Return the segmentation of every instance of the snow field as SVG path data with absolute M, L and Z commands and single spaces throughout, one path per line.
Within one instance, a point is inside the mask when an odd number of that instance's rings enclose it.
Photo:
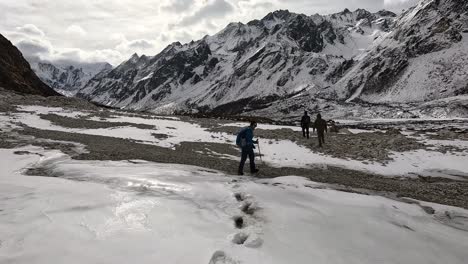
M 76 161 L 57 151 L 48 151 L 34 146 L 10 150 L 0 150 L 0 203 L 2 210 L 0 214 L 0 258 L 10 263 L 100 263 L 104 262 L 121 263 L 135 262 L 148 263 L 309 263 L 311 259 L 318 263 L 464 263 L 467 257 L 468 233 L 459 229 L 468 230 L 468 211 L 452 207 L 430 204 L 436 211 L 434 216 L 426 214 L 418 205 L 402 203 L 384 198 L 329 190 L 323 185 L 298 177 L 256 180 L 248 178 L 239 178 L 191 166 L 152 163 L 143 161 Z M 21 175 L 22 170 L 30 167 L 44 167 L 59 178 Z M 455 225 L 447 218 L 439 218 L 448 213 L 458 216 Z M 237 217 L 242 217 L 244 223 L 241 228 L 236 228 L 233 221 Z M 26 151 L 37 154 L 14 155 L 14 151 Z

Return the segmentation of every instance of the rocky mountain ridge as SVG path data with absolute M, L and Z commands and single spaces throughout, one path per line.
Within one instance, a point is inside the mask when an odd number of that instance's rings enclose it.
M 11 90 L 22 93 L 46 96 L 60 95 L 41 81 L 32 70 L 28 62 L 26 61 L 21 53 L 10 41 L 0 34 L 0 87 L 1 87 L 7 90 Z
M 317 108 L 318 98 L 341 105 L 347 102 L 381 104 L 425 102 L 466 94 L 463 77 L 468 71 L 464 63 L 468 58 L 465 52 L 465 34 L 467 11 L 467 2 L 460 0 L 422 0 L 420 4 L 400 15 L 384 10 L 374 13 L 361 9 L 352 12 L 346 9 L 342 12 L 326 16 L 295 14 L 285 10 L 276 11 L 259 20 L 254 20 L 246 24 L 231 23 L 219 33 L 183 45 L 177 42 L 170 45 L 156 56 L 135 55 L 108 73 L 92 78 L 84 88 L 79 91 L 78 96 L 113 107 L 166 113 L 215 112 L 238 114 L 267 109 L 273 114 L 281 116 L 280 106 L 287 104 L 289 108 Z M 444 96 L 435 96 L 443 79 L 448 79 Z M 438 76 L 433 75 L 435 64 L 447 69 Z M 441 52 L 439 62 L 430 59 L 436 52 Z M 454 61 L 455 57 L 459 58 L 453 67 L 444 64 L 449 60 Z M 462 56 L 456 55 L 458 50 L 463 52 Z
M 73 96 L 80 89 L 84 87 L 91 78 L 102 72 L 109 72 L 113 67 L 107 63 L 90 63 L 75 65 L 59 65 L 61 64 L 54 65 L 54 63 L 48 62 L 36 62 L 31 64 L 32 68 L 41 80 L 60 93 L 69 96 Z

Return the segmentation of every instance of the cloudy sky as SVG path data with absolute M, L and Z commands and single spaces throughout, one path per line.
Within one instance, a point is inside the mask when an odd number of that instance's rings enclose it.
M 208 34 L 212 35 L 223 28 L 230 22 L 246 22 L 264 17 L 268 12 L 280 9 L 288 9 L 293 12 L 308 14 L 327 14 L 341 11 L 345 8 L 351 9 L 364 8 L 374 12 L 383 8 L 398 12 L 415 4 L 418 0 L 1 0 L 0 33 L 12 41 L 28 57 L 39 57 L 44 60 L 82 62 L 95 62 L 106 61 L 115 65 L 127 59 L 134 53 L 154 55 L 174 41 L 186 42 L 199 39 Z

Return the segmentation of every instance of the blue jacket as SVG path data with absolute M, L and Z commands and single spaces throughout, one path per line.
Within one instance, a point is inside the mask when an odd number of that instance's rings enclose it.
M 254 146 L 253 138 L 254 134 L 253 133 L 253 129 L 249 126 L 240 130 L 237 136 L 236 143 L 239 147 L 250 147 Z

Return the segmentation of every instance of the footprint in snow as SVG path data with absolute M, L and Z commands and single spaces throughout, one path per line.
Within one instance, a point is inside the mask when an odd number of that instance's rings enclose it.
M 245 247 L 252 248 L 258 248 L 262 246 L 263 242 L 263 240 L 255 234 L 249 234 L 242 232 L 232 235 L 231 242 L 238 245 L 244 245 Z
M 231 241 L 235 244 L 239 245 L 243 245 L 247 240 L 249 237 L 249 235 L 245 233 L 241 232 L 233 235 Z
M 246 197 L 246 195 L 242 193 L 235 193 L 234 196 L 238 202 L 244 201 Z
M 247 201 L 240 206 L 241 211 L 248 215 L 254 215 L 255 212 L 259 209 L 257 205 L 253 202 Z
M 212 256 L 209 262 L 209 264 L 237 264 L 240 263 L 227 256 L 225 252 L 221 251 L 216 251 Z
M 244 220 L 242 216 L 236 216 L 232 219 L 234 220 L 234 224 L 236 228 L 241 229 L 245 227 L 245 225 Z

